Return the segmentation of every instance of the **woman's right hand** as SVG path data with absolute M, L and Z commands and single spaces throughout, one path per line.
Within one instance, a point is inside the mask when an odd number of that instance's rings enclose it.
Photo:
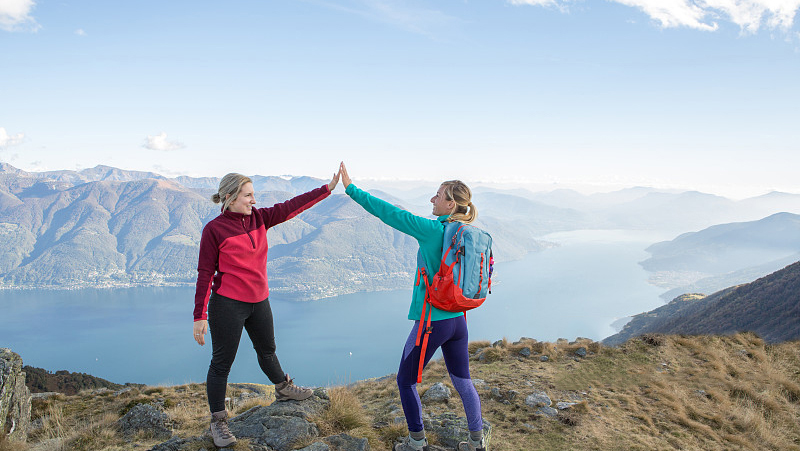
M 351 183 L 352 182 L 347 172 L 344 162 L 341 162 L 340 167 L 341 180 L 345 188 L 347 188 Z
M 208 324 L 207 320 L 199 320 L 194 322 L 193 329 L 193 335 L 196 342 L 201 346 L 205 344 L 205 339 L 204 337 L 208 329 Z

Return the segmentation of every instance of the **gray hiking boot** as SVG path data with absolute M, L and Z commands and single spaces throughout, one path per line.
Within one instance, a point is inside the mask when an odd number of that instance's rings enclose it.
M 288 373 L 286 376 L 286 380 L 274 386 L 276 401 L 296 400 L 301 401 L 306 399 L 312 396 L 313 392 L 311 389 L 299 387 L 293 384 L 293 380 L 289 378 Z
M 424 438 L 418 441 L 407 435 L 401 442 L 394 444 L 393 451 L 428 451 L 428 444 L 426 439 Z
M 465 442 L 461 442 L 458 444 L 457 451 L 488 451 L 488 447 L 485 442 L 485 438 L 483 436 L 480 441 L 474 441 L 470 438 Z
M 213 440 L 215 446 L 220 447 L 226 447 L 236 443 L 236 439 L 230 431 L 228 427 L 227 418 L 227 411 L 213 412 L 212 415 L 210 425 L 210 429 Z

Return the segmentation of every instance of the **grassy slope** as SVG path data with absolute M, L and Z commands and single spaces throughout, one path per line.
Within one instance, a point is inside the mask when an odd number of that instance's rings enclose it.
M 502 344 L 485 351 L 485 362 L 472 361 L 472 377 L 487 382 L 479 388 L 484 416 L 494 427 L 491 450 L 643 450 L 682 449 L 705 450 L 800 450 L 800 342 L 767 345 L 753 334 L 738 334 L 730 337 L 648 336 L 630 341 L 617 348 L 602 347 L 597 343 L 542 343 Z M 207 420 L 204 385 L 192 384 L 186 386 L 135 388 L 118 396 L 111 394 L 62 396 L 34 403 L 34 417 L 42 417 L 46 426 L 31 437 L 30 445 L 55 437 L 64 437 L 68 449 L 144 449 L 125 442 L 112 426 L 125 410 L 140 402 L 160 402 L 173 420 L 176 434 L 182 437 L 201 435 Z M 393 378 L 362 382 L 350 390 L 338 389 L 334 399 L 339 411 L 317 419 L 326 434 L 350 430 L 353 436 L 369 437 L 372 449 L 385 450 L 394 438 L 406 433 Z M 582 402 L 553 419 L 539 415 L 523 401 L 534 390 L 543 390 L 555 401 L 581 396 Z M 443 363 L 437 360 L 426 369 L 420 389 L 421 394 L 435 382 L 449 383 Z M 457 395 L 449 403 L 424 407 L 431 413 L 450 411 L 464 415 Z M 234 409 L 234 415 L 257 403 L 270 403 L 270 394 Z M 506 404 L 491 393 L 494 387 L 507 400 L 510 389 L 520 393 Z M 586 358 L 576 360 L 574 352 L 581 345 L 590 350 Z M 532 357 L 519 357 L 518 352 L 524 345 L 533 349 Z M 136 440 L 147 447 L 159 442 L 140 435 Z M 473 350 L 490 346 L 487 342 L 470 344 Z M 548 354 L 550 361 L 541 362 L 539 356 Z M 232 387 L 229 394 L 236 398 L 238 388 Z M 243 442 L 236 449 L 248 449 Z M 200 447 L 213 449 L 209 442 Z

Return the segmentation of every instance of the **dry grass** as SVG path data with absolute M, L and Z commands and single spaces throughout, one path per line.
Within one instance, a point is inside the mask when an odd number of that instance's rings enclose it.
M 484 361 L 470 361 L 473 379 L 483 379 L 487 384 L 478 387 L 484 416 L 493 426 L 492 449 L 498 451 L 525 451 L 563 449 L 584 450 L 653 450 L 658 449 L 715 450 L 800 450 L 800 342 L 767 345 L 755 335 L 743 333 L 728 337 L 708 337 L 651 335 L 629 341 L 615 349 L 585 340 L 551 343 L 529 340 L 514 344 L 505 339 L 493 346 L 490 342 L 470 343 L 470 352 L 483 351 Z M 41 419 L 42 426 L 29 437 L 29 444 L 50 444 L 41 448 L 49 450 L 104 450 L 145 449 L 159 442 L 143 435 L 136 438 L 138 448 L 125 441 L 116 430 L 115 423 L 132 406 L 141 402 L 161 405 L 172 420 L 175 433 L 182 437 L 201 436 L 209 423 L 204 384 L 191 384 L 173 387 L 146 387 L 115 395 L 110 392 L 93 392 L 34 401 L 33 419 Z M 360 383 L 351 388 L 336 387 L 329 389 L 330 409 L 314 420 L 323 435 L 343 433 L 369 438 L 371 450 L 388 450 L 396 439 L 407 434 L 395 380 L 390 377 Z M 544 417 L 525 404 L 525 397 L 535 391 L 545 391 L 554 402 L 565 400 L 578 403 L 553 418 Z M 243 388 L 231 387 L 228 393 L 234 415 L 257 405 L 268 405 L 273 399 L 269 392 L 252 400 L 242 396 Z M 436 382 L 451 384 L 442 360 L 430 362 L 417 389 L 421 394 Z M 463 409 L 457 395 L 447 403 L 422 407 L 430 414 L 450 411 L 463 416 Z M 0 440 L 0 451 L 23 451 L 27 446 Z M 586 347 L 587 357 L 576 357 L 575 350 Z M 247 441 L 239 441 L 236 450 L 248 450 Z M 519 351 L 527 347 L 531 357 L 520 356 Z M 202 446 L 213 450 L 210 441 Z

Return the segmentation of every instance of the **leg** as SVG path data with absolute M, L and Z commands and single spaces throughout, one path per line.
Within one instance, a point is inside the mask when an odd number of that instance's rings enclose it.
M 248 306 L 241 302 L 212 293 L 208 307 L 208 317 L 212 346 L 212 357 L 207 376 L 207 394 L 211 413 L 225 411 L 225 398 L 228 374 L 235 358 Z
M 244 322 L 244 326 L 252 342 L 257 355 L 259 365 L 265 374 L 274 385 L 283 382 L 286 378 L 286 374 L 283 372 L 276 354 L 276 347 L 274 333 L 273 317 L 268 299 L 258 303 L 252 304 L 252 313 L 248 319 Z
M 450 340 L 442 344 L 443 356 L 453 385 L 460 394 L 465 411 L 470 432 L 482 431 L 483 426 L 482 422 L 480 401 L 477 391 L 472 383 L 469 371 L 468 332 L 465 317 L 455 318 L 455 332 Z
M 410 433 L 423 431 L 423 425 L 421 415 L 421 403 L 419 395 L 416 389 L 416 384 L 419 361 L 420 347 L 415 346 L 416 336 L 420 321 L 416 321 L 406 342 L 397 376 L 397 382 L 400 393 L 401 401 Z M 430 334 L 424 362 L 426 366 L 440 345 L 449 338 L 453 331 L 452 320 L 432 321 L 433 332 Z

